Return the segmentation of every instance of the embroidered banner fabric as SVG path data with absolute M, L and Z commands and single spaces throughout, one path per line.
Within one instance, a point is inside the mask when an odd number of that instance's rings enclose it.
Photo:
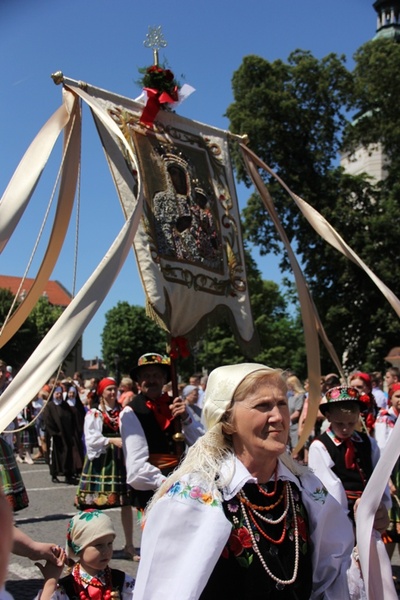
M 251 312 L 245 267 L 238 205 L 232 173 L 226 132 L 182 118 L 171 112 L 161 111 L 151 129 L 139 123 L 143 104 L 88 86 L 84 91 L 113 118 L 136 155 L 144 188 L 144 205 L 143 214 L 134 243 L 140 275 L 146 294 L 148 314 L 175 337 L 182 336 L 196 341 L 208 324 L 219 322 L 224 318 L 228 320 L 239 344 L 247 356 L 255 355 L 258 348 Z M 131 209 L 127 204 L 121 191 L 124 186 L 124 179 L 121 175 L 124 160 L 125 168 L 132 169 L 129 159 L 112 132 L 94 115 L 124 211 L 128 215 Z

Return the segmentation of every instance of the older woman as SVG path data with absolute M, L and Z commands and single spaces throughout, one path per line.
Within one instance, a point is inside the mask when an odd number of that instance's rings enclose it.
M 135 600 L 158 600 L 174 598 L 185 600 L 224 598 L 245 600 L 294 598 L 298 600 L 350 598 L 349 585 L 352 590 L 351 598 L 360 598 L 363 585 L 353 547 L 354 542 L 351 524 L 342 508 L 326 491 L 320 482 L 309 470 L 294 463 L 286 453 L 289 425 L 289 416 L 286 385 L 281 372 L 259 364 L 248 363 L 217 368 L 209 376 L 203 412 L 208 431 L 189 451 L 183 463 L 164 483 L 154 497 L 149 507 L 142 540 L 142 556 L 135 587 Z

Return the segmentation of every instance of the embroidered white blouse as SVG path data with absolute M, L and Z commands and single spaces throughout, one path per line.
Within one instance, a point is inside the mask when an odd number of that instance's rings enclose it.
M 141 547 L 141 559 L 135 585 L 134 600 L 168 600 L 175 598 L 182 600 L 195 600 L 199 598 L 218 560 L 231 532 L 231 524 L 226 518 L 222 507 L 221 496 L 216 487 L 209 489 L 205 488 L 199 475 L 193 475 L 178 482 L 161 498 L 150 512 L 144 528 Z M 354 542 L 352 526 L 341 506 L 328 493 L 312 472 L 307 473 L 299 479 L 279 460 L 278 477 L 295 483 L 300 490 L 310 523 L 309 532 L 312 551 L 313 575 L 313 593 L 310 600 L 338 600 L 359 599 L 364 597 L 358 568 L 351 557 Z M 233 469 L 234 473 L 230 484 L 222 492 L 224 501 L 233 498 L 246 482 L 257 482 L 240 461 L 233 457 L 223 464 L 223 469 Z M 350 597 L 349 585 L 356 589 Z

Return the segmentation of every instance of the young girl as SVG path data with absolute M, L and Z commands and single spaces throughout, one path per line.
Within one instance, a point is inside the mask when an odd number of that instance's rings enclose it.
M 35 600 L 84 600 L 88 599 L 101 600 L 129 600 L 133 599 L 134 579 L 123 572 L 115 569 L 111 569 L 108 565 L 113 554 L 113 543 L 116 534 L 111 520 L 104 512 L 96 510 L 88 510 L 77 513 L 69 522 L 67 534 L 67 554 L 60 548 L 60 553 L 66 562 L 67 558 L 75 563 L 70 574 L 60 579 L 63 567 L 58 567 L 47 561 L 44 566 L 37 563 L 45 579 L 42 591 L 37 595 Z

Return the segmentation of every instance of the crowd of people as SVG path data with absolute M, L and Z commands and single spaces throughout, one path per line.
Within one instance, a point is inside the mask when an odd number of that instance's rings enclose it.
M 45 581 L 37 600 L 62 600 L 66 598 L 143 599 L 181 598 L 209 600 L 223 596 L 235 599 L 277 598 L 316 599 L 361 599 L 367 597 L 359 561 L 356 534 L 357 508 L 367 483 L 392 432 L 400 409 L 400 372 L 394 367 L 387 370 L 384 381 L 379 373 L 354 372 L 344 381 L 332 373 L 322 378 L 319 413 L 305 446 L 297 448 L 308 410 L 308 384 L 293 374 L 252 362 L 220 367 L 206 376 L 195 374 L 187 381 L 171 382 L 170 358 L 154 352 L 140 356 L 131 371 L 118 381 L 111 377 L 83 382 L 78 372 L 71 379 L 54 377 L 0 437 L 2 495 L 13 512 L 23 509 L 29 502 L 17 463 L 33 464 L 35 460 L 47 461 L 52 484 L 58 485 L 62 476 L 66 484 L 76 486 L 75 505 L 77 513 L 69 522 L 65 549 L 27 539 L 19 546 L 16 532 L 10 550 L 46 562 L 38 564 Z M 400 468 L 397 462 L 375 515 L 370 544 L 380 559 L 371 566 L 374 582 L 382 578 L 383 599 L 398 598 L 392 578 L 383 578 L 396 544 L 400 542 Z M 123 557 L 138 562 L 137 579 L 109 567 L 116 533 L 106 509 L 119 507 L 125 541 Z M 133 546 L 133 508 L 144 514 L 140 549 Z M 6 365 L 0 360 L 0 394 L 7 384 Z M 3 588 L 0 600 L 8 598 Z

